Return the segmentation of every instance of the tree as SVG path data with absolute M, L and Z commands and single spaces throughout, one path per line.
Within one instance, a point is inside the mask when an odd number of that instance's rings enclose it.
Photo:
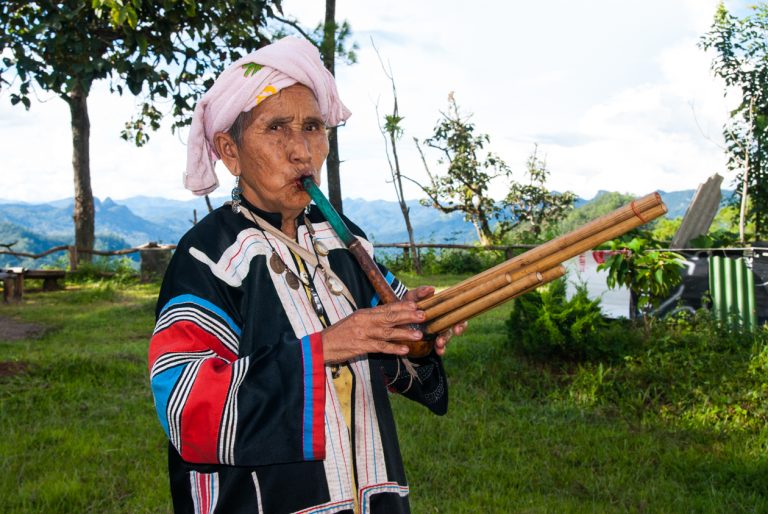
M 486 134 L 475 134 L 475 127 L 468 117 L 462 117 L 452 92 L 449 96 L 449 109 L 447 113 L 441 113 L 442 117 L 435 128 L 433 136 L 424 141 L 427 145 L 440 151 L 439 165 L 448 165 L 444 175 L 431 174 L 418 140 L 414 139 L 421 155 L 430 183 L 426 185 L 418 184 L 429 198 L 421 203 L 438 209 L 444 213 L 463 212 L 466 220 L 472 222 L 476 229 L 480 242 L 485 245 L 491 244 L 495 237 L 491 224 L 493 220 L 503 221 L 503 207 L 490 196 L 489 189 L 491 181 L 497 178 L 511 178 L 511 171 L 503 160 L 491 152 L 484 152 L 484 146 L 490 142 L 490 137 Z
M 269 42 L 262 30 L 268 18 L 280 9 L 280 0 L 162 0 L 154 2 L 139 0 L 66 0 L 62 1 L 44 0 L 34 2 L 6 0 L 0 4 L 0 45 L 3 57 L 0 67 L 0 88 L 11 90 L 10 101 L 30 109 L 31 103 L 29 97 L 35 88 L 58 95 L 70 107 L 73 147 L 75 244 L 79 249 L 92 250 L 94 245 L 94 221 L 93 198 L 90 182 L 89 144 L 90 128 L 87 101 L 95 80 L 109 79 L 111 91 L 123 94 L 125 87 L 131 93 L 141 97 L 141 104 L 136 116 L 126 124 L 122 137 L 140 146 L 148 140 L 150 130 L 158 129 L 163 115 L 157 107 L 159 99 L 171 97 L 172 128 L 190 124 L 189 116 L 198 97 L 211 86 L 215 76 L 230 62 Z
M 555 226 L 572 208 L 577 196 L 570 192 L 560 194 L 549 191 L 545 186 L 550 173 L 546 166 L 546 160 L 538 156 L 538 145 L 535 146 L 526 164 L 527 182 L 512 182 L 509 192 L 504 201 L 512 213 L 512 221 L 506 220 L 507 224 L 513 223 L 516 225 L 525 224 L 527 235 L 527 240 L 531 242 L 539 242 L 546 228 Z
M 378 125 L 385 142 L 385 151 L 390 169 L 393 184 L 409 238 L 410 252 L 414 270 L 417 275 L 421 275 L 422 271 L 419 253 L 415 243 L 413 228 L 410 221 L 410 209 L 405 202 L 403 187 L 403 175 L 401 171 L 397 150 L 397 141 L 402 137 L 403 131 L 400 125 L 403 118 L 399 113 L 397 93 L 392 70 L 385 67 L 377 48 L 373 45 L 383 69 L 392 86 L 393 102 L 392 114 L 384 115 L 384 126 Z M 379 119 L 378 104 L 376 110 Z
M 730 14 L 722 3 L 718 6 L 711 30 L 702 38 L 701 47 L 716 51 L 711 68 L 716 75 L 724 79 L 727 88 L 737 90 L 741 95 L 741 101 L 724 126 L 724 132 L 729 169 L 737 171 L 734 200 L 740 207 L 740 240 L 745 241 L 745 226 L 750 220 L 755 223 L 755 235 L 758 239 L 768 237 L 768 5 L 764 2 L 757 2 L 751 15 L 739 19 Z
M 448 166 L 443 175 L 432 174 L 419 142 L 415 140 L 430 182 L 425 186 L 415 181 L 428 197 L 422 204 L 432 206 L 444 212 L 464 212 L 466 220 L 474 224 L 481 244 L 487 245 L 503 240 L 514 228 L 527 231 L 520 238 L 527 242 L 535 242 L 541 239 L 545 227 L 551 227 L 566 215 L 577 197 L 569 192 L 558 194 L 549 191 L 545 186 L 549 175 L 545 160 L 539 157 L 536 145 L 526 164 L 526 182 L 517 182 L 512 179 L 512 171 L 500 157 L 483 149 L 491 140 L 487 134 L 475 135 L 475 128 L 468 118 L 461 116 L 453 94 L 449 94 L 449 113 L 443 113 L 435 129 L 434 135 L 425 141 L 427 145 L 440 151 L 442 156 L 437 163 Z M 504 181 L 509 193 L 498 202 L 489 195 L 490 183 L 497 179 Z
M 357 46 L 354 42 L 347 48 L 347 42 L 352 29 L 347 21 L 338 24 L 335 19 L 336 0 L 326 0 L 325 16 L 324 23 L 318 25 L 312 33 L 306 31 L 296 19 L 276 17 L 277 20 L 292 27 L 301 35 L 316 46 L 320 52 L 325 66 L 334 76 L 336 56 L 348 64 L 356 63 L 356 54 Z M 332 126 L 328 129 L 329 151 L 326 161 L 327 180 L 329 201 L 338 212 L 343 212 L 343 206 L 340 181 L 340 163 L 337 128 Z

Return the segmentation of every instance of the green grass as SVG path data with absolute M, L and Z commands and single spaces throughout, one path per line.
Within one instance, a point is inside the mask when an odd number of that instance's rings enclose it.
M 165 437 L 154 415 L 146 367 L 147 344 L 154 324 L 154 303 L 158 286 L 116 287 L 107 282 L 100 285 L 85 285 L 59 292 L 29 294 L 21 306 L 0 306 L 0 315 L 45 325 L 48 329 L 44 337 L 36 340 L 0 341 L 0 362 L 15 362 L 22 373 L 0 378 L 0 511 L 25 513 L 112 512 L 129 513 L 171 512 L 165 465 Z
M 431 416 L 424 408 L 399 397 L 393 398 L 414 513 L 524 512 L 529 513 L 570 512 L 768 512 L 768 428 L 724 422 L 716 427 L 649 410 L 643 413 L 581 401 L 569 392 L 574 375 L 521 359 L 507 350 L 505 326 L 509 309 L 502 307 L 472 321 L 466 335 L 453 341 L 445 361 L 451 385 L 449 413 L 443 417 Z M 31 293 L 21 306 L 0 306 L 0 315 L 47 325 L 48 330 L 42 339 L 10 342 L 0 340 L 0 362 L 20 362 L 21 374 L 0 378 L 0 513 L 107 512 L 127 513 L 171 512 L 166 473 L 165 437 L 156 419 L 148 386 L 145 351 L 153 326 L 153 309 L 157 286 L 104 285 L 85 284 L 57 293 Z M 404 276 L 410 286 L 428 282 L 443 287 L 463 277 L 438 280 Z

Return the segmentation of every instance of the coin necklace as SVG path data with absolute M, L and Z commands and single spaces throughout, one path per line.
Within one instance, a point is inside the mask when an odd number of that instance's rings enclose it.
M 263 234 L 272 251 L 269 261 L 270 267 L 275 274 L 280 275 L 285 274 L 285 280 L 289 287 L 294 290 L 298 290 L 301 284 L 308 286 L 310 283 L 308 278 L 305 273 L 298 274 L 289 268 L 277 253 L 274 247 L 264 231 L 259 227 Z
M 329 253 L 327 246 L 315 238 L 315 230 L 312 223 L 308 218 L 308 212 L 305 212 L 304 223 L 308 231 L 313 248 L 317 256 L 326 257 Z M 324 280 L 328 289 L 333 295 L 338 296 L 343 293 L 343 285 L 334 277 L 327 274 L 318 257 L 318 267 L 324 276 Z M 317 267 L 315 271 L 317 273 Z
M 284 275 L 285 280 L 289 287 L 294 290 L 298 290 L 303 285 L 314 310 L 316 314 L 320 317 L 324 316 L 324 309 L 320 297 L 308 275 L 304 269 L 304 266 L 299 263 L 300 270 L 298 274 L 289 268 L 280 256 L 279 256 L 271 242 L 267 237 L 263 230 L 259 227 L 262 232 L 272 251 L 269 261 L 270 268 L 278 275 Z

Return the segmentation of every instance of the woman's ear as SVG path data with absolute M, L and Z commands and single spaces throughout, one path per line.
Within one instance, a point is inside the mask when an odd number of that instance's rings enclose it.
M 219 132 L 214 135 L 214 145 L 216 152 L 232 175 L 236 176 L 240 176 L 239 163 L 239 149 L 234 140 L 228 132 Z

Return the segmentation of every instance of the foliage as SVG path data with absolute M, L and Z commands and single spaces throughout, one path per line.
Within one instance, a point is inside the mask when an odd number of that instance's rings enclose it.
M 14 91 L 10 96 L 11 102 L 30 107 L 29 95 L 34 86 L 51 92 L 67 100 L 77 87 L 87 95 L 94 80 L 109 79 L 111 91 L 122 94 L 125 88 L 134 95 L 143 97 L 137 115 L 126 127 L 123 137 L 140 145 L 148 141 L 148 129 L 157 130 L 160 120 L 159 99 L 170 98 L 175 127 L 187 125 L 196 100 L 209 86 L 228 63 L 268 42 L 261 29 L 280 4 L 279 0 L 209 0 L 198 2 L 187 0 L 166 0 L 155 2 L 136 0 L 104 0 L 55 2 L 46 0 L 41 2 L 7 1 L 0 6 L 0 46 L 6 49 L 0 69 L 0 84 Z M 15 77 L 9 79 L 8 74 L 15 70 Z
M 539 288 L 513 300 L 511 313 L 507 323 L 508 344 L 522 354 L 541 360 L 554 359 L 573 361 L 579 361 L 600 358 L 615 358 L 623 353 L 624 338 L 613 339 L 616 334 L 608 328 L 616 324 L 604 318 L 601 311 L 599 299 L 593 300 L 588 297 L 586 285 L 577 283 L 575 292 L 569 300 L 566 294 L 566 280 L 561 278 L 544 287 Z
M 716 51 L 712 66 L 714 74 L 724 79 L 727 88 L 737 89 L 741 96 L 741 103 L 733 110 L 724 130 L 729 169 L 736 171 L 734 199 L 746 209 L 746 195 L 753 202 L 745 218 L 755 223 L 756 238 L 765 238 L 768 233 L 768 5 L 764 2 L 758 2 L 750 15 L 740 19 L 730 14 L 722 3 L 718 6 L 711 30 L 702 38 L 701 47 Z M 747 191 L 741 187 L 745 183 Z
M 547 234 L 548 227 L 553 227 L 570 212 L 576 199 L 576 195 L 570 192 L 560 194 L 549 191 L 546 187 L 547 179 L 550 173 L 546 166 L 545 159 L 538 156 L 538 146 L 535 146 L 533 152 L 529 157 L 526 166 L 527 183 L 517 182 L 512 182 L 504 203 L 511 210 L 512 218 L 516 224 L 525 224 L 529 238 L 526 242 L 536 242 L 540 241 L 541 236 Z M 499 225 L 504 226 L 505 221 Z
M 450 275 L 466 273 L 477 274 L 490 268 L 502 262 L 504 258 L 501 252 L 478 249 L 448 249 L 438 250 L 430 248 L 425 251 L 420 252 L 421 271 L 430 275 Z M 416 271 L 413 264 L 413 260 L 402 253 L 395 254 L 382 254 L 376 257 L 392 272 L 407 272 Z
M 67 281 L 74 283 L 90 283 L 94 282 L 99 283 L 106 281 L 122 285 L 134 283 L 138 281 L 138 274 L 136 268 L 136 263 L 129 256 L 113 257 L 99 256 L 91 262 L 85 263 L 80 263 L 76 271 L 68 273 Z
M 650 232 L 652 239 L 658 241 L 671 242 L 680 227 L 682 223 L 682 217 L 679 217 L 672 219 L 662 217 L 654 223 Z
M 434 134 L 425 141 L 427 145 L 438 150 L 441 154 L 438 163 L 447 167 L 444 175 L 434 175 L 427 170 L 431 184 L 421 187 L 429 199 L 421 201 L 425 205 L 430 205 L 445 213 L 456 212 L 463 212 L 466 220 L 472 222 L 476 228 L 480 242 L 484 244 L 491 244 L 494 238 L 491 226 L 492 221 L 504 222 L 503 210 L 490 195 L 490 183 L 497 178 L 511 178 L 511 170 L 501 158 L 485 149 L 486 144 L 490 143 L 490 137 L 486 134 L 475 134 L 475 126 L 469 118 L 461 115 L 452 92 L 449 96 L 449 109 L 447 113 L 441 113 L 442 117 L 434 129 Z
M 634 320 L 636 308 L 642 313 L 644 320 L 657 307 L 682 280 L 681 271 L 684 267 L 684 258 L 675 252 L 653 249 L 651 247 L 652 240 L 643 235 L 634 235 L 629 241 L 618 239 L 611 241 L 605 246 L 612 252 L 597 269 L 608 271 L 607 284 L 612 289 L 619 286 L 628 287 L 636 303 L 630 305 L 630 317 Z

